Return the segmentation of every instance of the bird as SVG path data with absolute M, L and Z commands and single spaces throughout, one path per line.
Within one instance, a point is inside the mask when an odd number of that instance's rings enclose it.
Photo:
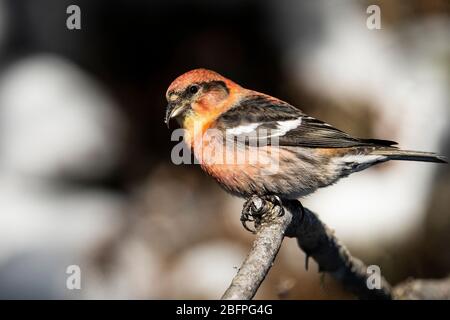
M 306 114 L 292 105 L 275 97 L 245 88 L 221 75 L 213 71 L 205 69 L 194 69 L 179 76 L 170 85 L 166 93 L 167 105 L 165 120 L 168 127 L 171 119 L 175 119 L 184 131 L 184 141 L 199 161 L 203 170 L 211 176 L 227 191 L 233 195 L 248 199 L 254 195 L 261 197 L 276 198 L 280 203 L 285 199 L 298 199 L 313 193 L 320 188 L 326 187 L 351 174 L 390 160 L 405 160 L 443 163 L 447 162 L 446 158 L 435 153 L 399 149 L 396 142 L 387 140 L 358 138 L 336 128 L 329 124 Z M 257 155 L 257 161 L 248 161 L 252 156 Z

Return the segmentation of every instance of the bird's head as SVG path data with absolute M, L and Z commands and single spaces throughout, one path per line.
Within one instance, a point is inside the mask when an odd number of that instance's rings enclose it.
M 196 117 L 211 118 L 221 113 L 226 107 L 233 90 L 240 87 L 228 79 L 213 71 L 202 69 L 195 69 L 183 74 L 174 80 L 167 90 L 166 97 L 168 103 L 165 120 L 168 127 L 171 119 L 175 118 L 181 126 L 184 126 L 185 119 L 189 117 Z

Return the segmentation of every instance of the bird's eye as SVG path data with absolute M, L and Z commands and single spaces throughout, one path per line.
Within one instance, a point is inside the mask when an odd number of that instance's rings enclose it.
M 199 86 L 197 85 L 191 85 L 189 88 L 189 92 L 192 94 L 194 94 L 198 92 L 199 88 Z

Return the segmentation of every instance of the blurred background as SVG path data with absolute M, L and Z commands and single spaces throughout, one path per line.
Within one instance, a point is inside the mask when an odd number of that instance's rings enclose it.
M 220 298 L 250 247 L 253 236 L 241 227 L 239 219 L 243 201 L 225 193 L 195 165 L 172 165 L 170 133 L 163 122 L 166 90 L 173 79 L 191 69 L 201 67 L 212 69 L 247 87 L 276 96 L 353 135 L 398 141 L 401 147 L 450 155 L 450 8 L 448 0 L 347 1 L 243 0 L 148 1 L 0 0 L 0 298 L 62 298 L 103 299 Z M 440 279 L 450 274 L 450 166 L 424 163 L 394 162 L 380 165 L 352 176 L 303 200 L 303 204 L 316 212 L 353 253 L 368 264 L 376 264 L 393 285 L 411 277 Z M 316 265 L 311 261 L 309 270 L 304 270 L 304 256 L 294 240 L 286 239 L 275 264 L 255 298 L 264 299 L 353 299 L 327 275 L 322 282 Z M 73 3 L 81 8 L 81 30 L 68 30 L 66 8 Z M 66 289 L 67 266 L 78 265 L 81 270 L 81 290 Z M 367 8 L 374 3 L 381 8 L 381 29 L 369 30 Z

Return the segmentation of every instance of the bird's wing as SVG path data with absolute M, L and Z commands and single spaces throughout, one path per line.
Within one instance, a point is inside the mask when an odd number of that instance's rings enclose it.
M 217 119 L 216 126 L 225 133 L 227 138 L 238 139 L 247 143 L 258 141 L 270 139 L 273 143 L 275 137 L 277 139 L 280 146 L 298 146 L 316 148 L 341 148 L 365 146 L 391 146 L 396 143 L 392 141 L 372 139 L 358 139 L 322 121 L 316 119 L 305 114 L 298 109 L 285 102 L 259 95 L 255 95 L 245 99 L 236 106 L 223 114 Z

